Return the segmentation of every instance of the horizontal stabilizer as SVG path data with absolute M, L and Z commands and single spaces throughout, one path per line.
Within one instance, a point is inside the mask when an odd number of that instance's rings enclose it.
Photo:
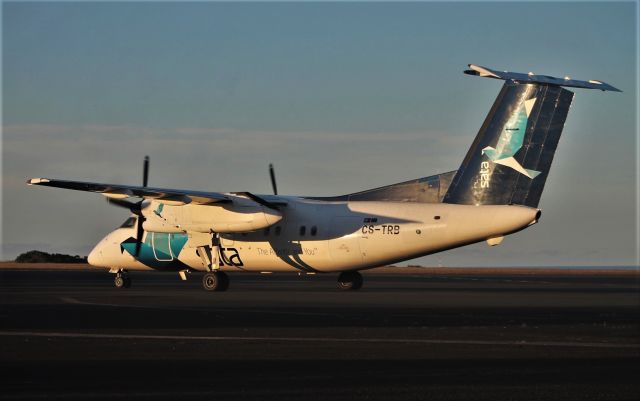
M 611 91 L 622 92 L 622 91 L 604 82 L 596 80 L 583 81 L 571 79 L 570 77 L 559 78 L 545 75 L 537 75 L 531 72 L 527 73 L 520 73 L 503 71 L 499 71 L 479 66 L 473 64 L 469 64 L 469 70 L 464 71 L 465 74 L 504 80 L 510 80 L 519 83 L 532 83 L 559 86 L 592 89 L 598 89 L 604 91 Z

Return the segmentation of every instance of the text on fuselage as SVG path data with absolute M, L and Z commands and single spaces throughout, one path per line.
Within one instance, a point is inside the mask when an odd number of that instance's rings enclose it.
M 377 233 L 385 235 L 396 235 L 400 234 L 400 225 L 387 225 L 383 224 L 378 226 L 372 225 L 363 225 L 362 230 L 361 229 L 362 234 L 375 234 Z

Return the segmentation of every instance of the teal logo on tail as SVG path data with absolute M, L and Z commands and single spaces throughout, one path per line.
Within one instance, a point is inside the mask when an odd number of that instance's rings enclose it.
M 541 171 L 532 170 L 524 168 L 514 157 L 517 151 L 522 148 L 527 126 L 528 118 L 536 101 L 536 97 L 525 101 L 518 111 L 511 116 L 501 134 L 496 145 L 496 148 L 488 146 L 482 149 L 482 154 L 487 156 L 494 163 L 506 166 L 532 179 L 539 175 Z

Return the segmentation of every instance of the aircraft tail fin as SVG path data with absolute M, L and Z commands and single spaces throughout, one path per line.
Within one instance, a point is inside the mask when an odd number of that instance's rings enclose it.
M 574 94 L 562 86 L 616 91 L 620 90 L 600 81 L 582 81 L 544 76 L 496 71 L 471 64 L 467 74 L 506 80 L 503 86 L 444 197 L 443 202 L 461 204 L 516 204 L 534 207 L 538 205 Z

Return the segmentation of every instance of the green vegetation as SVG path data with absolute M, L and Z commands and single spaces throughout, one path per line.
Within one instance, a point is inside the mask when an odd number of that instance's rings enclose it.
M 51 254 L 35 250 L 32 250 L 19 255 L 15 260 L 18 263 L 87 263 L 87 258 L 77 255 L 73 256 L 69 255 L 54 253 L 56 254 Z

